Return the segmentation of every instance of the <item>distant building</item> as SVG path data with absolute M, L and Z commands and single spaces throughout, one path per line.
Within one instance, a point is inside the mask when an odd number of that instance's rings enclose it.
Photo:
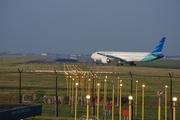
M 42 53 L 41 56 L 47 56 L 47 54 L 46 53 Z
M 70 59 L 72 59 L 76 60 L 77 59 L 77 55 L 70 55 Z

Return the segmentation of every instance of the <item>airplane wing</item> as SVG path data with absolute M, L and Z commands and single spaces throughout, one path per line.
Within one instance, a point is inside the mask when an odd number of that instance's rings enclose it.
M 122 58 L 111 55 L 109 55 L 101 53 L 96 53 L 98 54 L 112 59 L 119 61 L 125 61 L 126 63 L 126 60 Z

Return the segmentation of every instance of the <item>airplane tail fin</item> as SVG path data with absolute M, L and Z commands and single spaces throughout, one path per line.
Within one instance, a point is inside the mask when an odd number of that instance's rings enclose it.
M 156 54 L 161 53 L 161 52 L 163 48 L 164 43 L 166 38 L 164 37 L 163 37 L 160 42 L 159 42 L 155 48 L 155 49 L 151 52 L 155 54 L 156 52 Z

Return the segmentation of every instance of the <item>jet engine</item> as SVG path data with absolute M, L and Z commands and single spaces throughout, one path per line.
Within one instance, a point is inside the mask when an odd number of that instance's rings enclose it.
M 103 58 L 101 59 L 102 63 L 110 63 L 111 61 L 111 59 L 107 58 Z

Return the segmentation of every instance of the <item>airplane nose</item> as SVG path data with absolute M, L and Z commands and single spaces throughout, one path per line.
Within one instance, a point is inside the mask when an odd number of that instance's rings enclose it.
M 92 60 L 94 57 L 94 52 L 91 56 Z

